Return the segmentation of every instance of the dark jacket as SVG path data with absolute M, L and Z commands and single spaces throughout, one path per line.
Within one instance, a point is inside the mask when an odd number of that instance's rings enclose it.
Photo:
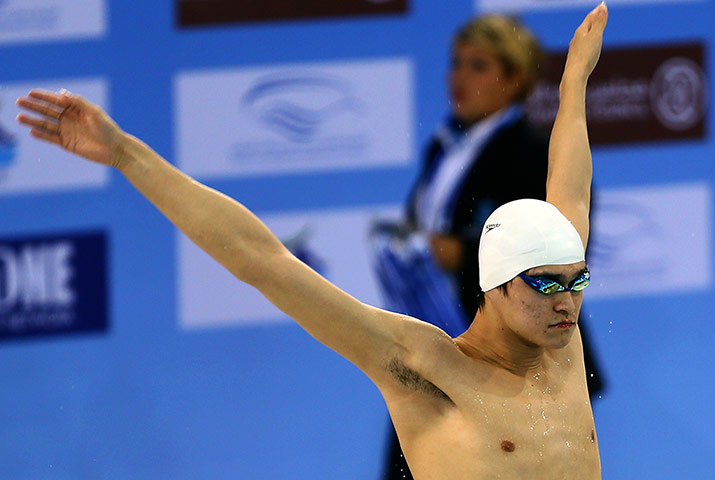
M 545 200 L 548 162 L 548 137 L 522 117 L 497 131 L 482 149 L 472 167 L 459 187 L 460 191 L 453 211 L 451 229 L 446 233 L 460 239 L 463 246 L 463 256 L 462 265 L 456 273 L 456 277 L 461 305 L 471 320 L 476 313 L 477 306 L 476 299 L 480 290 L 479 283 L 478 253 L 480 233 L 485 220 L 496 208 L 507 202 L 523 198 L 533 198 Z M 434 164 L 444 156 L 443 146 L 436 136 L 428 144 L 420 174 L 408 198 L 407 207 L 407 220 L 415 223 L 415 197 L 418 187 L 435 168 Z

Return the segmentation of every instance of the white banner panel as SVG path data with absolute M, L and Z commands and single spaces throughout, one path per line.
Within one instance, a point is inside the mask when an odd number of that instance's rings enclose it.
M 104 79 L 54 79 L 49 81 L 40 80 L 21 84 L 3 84 L 0 88 L 0 194 L 28 193 L 53 190 L 63 190 L 88 187 L 102 187 L 109 179 L 109 169 L 83 160 L 74 155 L 65 152 L 56 146 L 42 142 L 30 136 L 28 128 L 17 124 L 15 118 L 20 110 L 14 105 L 17 98 L 26 94 L 33 88 L 40 88 L 57 92 L 62 88 L 81 94 L 90 101 L 108 109 L 108 85 Z
M 312 211 L 261 217 L 271 230 L 285 243 L 293 245 L 291 250 L 300 250 L 299 257 L 325 276 L 329 280 L 361 301 L 374 305 L 382 303 L 372 272 L 367 235 L 371 220 L 378 218 L 397 218 L 401 209 L 396 206 L 375 206 L 346 209 Z M 256 325 L 290 321 L 285 315 L 267 301 L 258 291 L 236 279 L 182 234 L 177 233 L 178 257 L 178 300 L 179 323 L 183 329 L 209 328 L 230 325 Z
M 0 0 L 0 44 L 82 38 L 103 36 L 106 32 L 107 25 L 105 0 Z
M 269 67 L 212 71 L 192 71 L 179 74 L 175 82 L 176 122 L 176 148 L 178 163 L 181 169 L 194 176 L 209 177 L 288 173 L 300 171 L 332 170 L 349 168 L 358 169 L 405 164 L 413 158 L 412 137 L 413 122 L 412 65 L 408 59 L 395 59 L 352 62 L 278 65 Z
M 589 247 L 589 260 L 592 273 L 592 283 L 586 291 L 586 298 L 614 297 L 638 294 L 649 295 L 665 295 L 676 292 L 701 291 L 711 286 L 712 280 L 712 192 L 707 184 L 689 184 L 665 185 L 637 188 L 602 190 L 596 198 L 591 241 Z
M 593 0 L 572 0 L 568 1 L 560 0 L 475 0 L 475 8 L 479 11 L 509 11 L 511 12 L 518 11 L 557 8 L 562 9 L 574 7 L 594 7 L 600 2 Z M 648 3 L 652 4 L 694 2 L 704 1 L 702 0 L 608 0 L 606 5 L 629 4 L 639 4 Z

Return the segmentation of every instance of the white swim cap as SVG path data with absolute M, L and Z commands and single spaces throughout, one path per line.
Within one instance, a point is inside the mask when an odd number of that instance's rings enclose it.
M 532 199 L 521 199 L 504 204 L 493 212 L 486 221 L 482 231 L 479 250 L 480 287 L 486 292 L 513 279 L 520 273 L 531 268 L 546 265 L 564 265 L 584 261 L 585 253 L 582 241 L 577 231 L 567 218 L 553 205 L 544 201 Z

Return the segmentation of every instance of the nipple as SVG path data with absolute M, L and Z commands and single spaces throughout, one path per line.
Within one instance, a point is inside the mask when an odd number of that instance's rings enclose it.
M 501 442 L 501 449 L 506 452 L 513 452 L 515 449 L 515 444 L 509 440 L 505 440 Z

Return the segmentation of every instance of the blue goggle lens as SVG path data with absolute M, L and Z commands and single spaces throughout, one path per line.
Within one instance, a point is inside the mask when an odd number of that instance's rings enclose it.
M 545 295 L 551 295 L 563 291 L 583 291 L 590 283 L 590 272 L 586 271 L 571 283 L 569 287 L 565 287 L 559 283 L 548 278 L 540 277 L 531 277 L 523 273 L 519 275 L 529 286 Z

